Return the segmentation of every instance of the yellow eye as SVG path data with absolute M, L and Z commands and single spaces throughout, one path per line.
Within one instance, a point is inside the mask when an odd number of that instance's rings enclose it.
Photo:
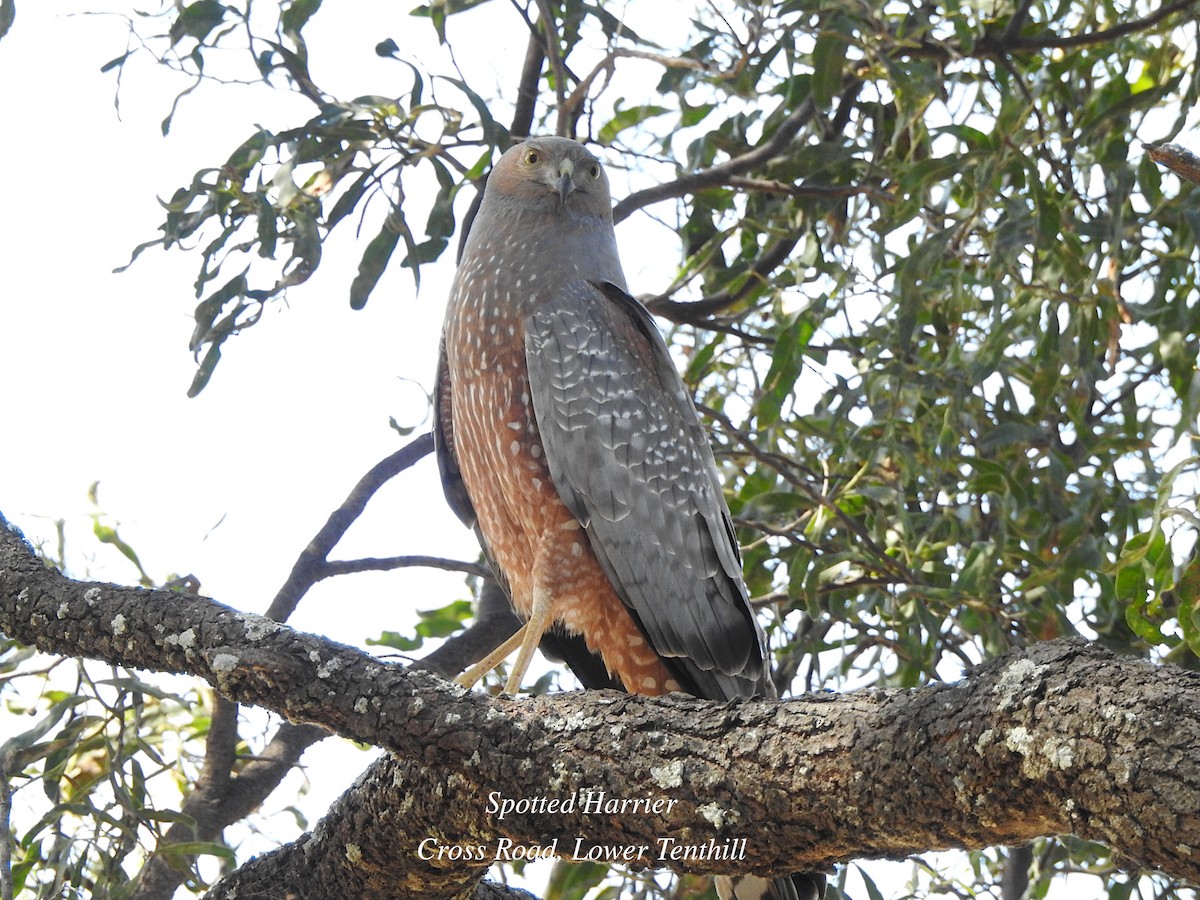
M 589 173 L 592 178 L 598 178 L 600 174 L 600 165 L 593 163 L 589 169 Z
M 527 151 L 525 158 L 526 165 L 536 165 L 539 161 L 540 158 L 538 152 L 534 150 Z

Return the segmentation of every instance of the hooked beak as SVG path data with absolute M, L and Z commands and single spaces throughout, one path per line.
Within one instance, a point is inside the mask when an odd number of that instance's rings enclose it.
M 574 164 L 570 159 L 565 159 L 560 163 L 559 170 L 559 177 L 555 184 L 556 191 L 561 205 L 565 204 L 567 197 L 575 188 L 573 177 Z

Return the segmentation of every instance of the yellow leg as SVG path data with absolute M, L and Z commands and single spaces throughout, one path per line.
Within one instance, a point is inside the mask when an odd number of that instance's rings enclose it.
M 469 689 L 519 648 L 518 655 L 505 686 L 505 693 L 514 695 L 520 690 L 521 682 L 529 667 L 533 654 L 550 622 L 551 601 L 548 593 L 535 590 L 533 606 L 530 618 L 520 629 L 482 660 L 472 666 L 457 677 L 455 682 Z
M 527 622 L 503 643 L 482 660 L 473 665 L 454 679 L 455 683 L 469 689 L 482 679 L 486 674 L 494 669 L 510 655 L 521 646 L 529 627 Z
M 517 658 L 509 675 L 505 688 L 505 694 L 514 695 L 520 690 L 521 682 L 529 667 L 534 650 L 538 647 L 543 634 L 550 623 L 551 599 L 548 592 L 536 589 L 533 593 L 533 603 L 530 618 L 522 628 L 524 635 Z

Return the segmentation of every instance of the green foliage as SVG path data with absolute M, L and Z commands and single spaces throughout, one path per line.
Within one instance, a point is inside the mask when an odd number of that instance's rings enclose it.
M 202 392 L 220 360 L 224 340 L 259 322 L 264 306 L 309 279 L 321 263 L 324 244 L 339 225 L 382 217 L 377 236 L 365 245 L 358 276 L 350 286 L 351 307 L 362 308 L 401 242 L 406 252 L 401 260 L 419 285 L 420 267 L 439 259 L 456 227 L 451 201 L 472 169 L 449 151 L 483 144 L 484 149 L 505 140 L 505 132 L 493 121 L 483 100 L 458 78 L 434 77 L 438 101 L 427 99 L 426 76 L 402 56 L 394 39 L 378 43 L 377 55 L 395 60 L 412 83 L 401 95 L 334 98 L 320 89 L 309 74 L 303 31 L 322 5 L 314 0 L 279 2 L 273 34 L 253 56 L 256 75 L 268 83 L 281 78 L 316 106 L 314 117 L 279 134 L 260 129 L 245 139 L 220 166 L 203 169 L 168 199 L 160 237 L 134 248 L 133 260 L 150 247 L 175 248 L 199 242 L 201 265 L 194 285 L 197 301 L 191 348 L 201 362 L 189 394 Z M 173 16 L 166 39 L 176 54 L 181 42 L 194 45 L 186 56 L 173 56 L 174 65 L 202 79 L 205 58 L 244 38 L 250 10 L 203 0 L 165 14 Z M 418 241 L 413 232 L 411 203 L 406 203 L 405 178 L 420 179 L 432 174 L 441 188 L 424 218 L 425 240 Z M 102 69 L 119 72 L 133 56 L 128 53 L 109 61 Z M 468 110 L 457 109 L 447 101 L 466 103 Z
M 134 877 L 166 827 L 181 817 L 174 811 L 196 777 L 203 758 L 204 701 L 194 688 L 174 694 L 121 669 L 108 669 L 108 677 L 99 677 L 104 667 L 80 661 L 53 661 L 6 642 L 0 645 L 0 676 L 4 684 L 6 720 L 22 729 L 0 745 L 0 771 L 11 802 L 39 812 L 26 827 L 13 833 L 12 879 L 17 896 L 32 898 L 128 897 Z M 227 847 L 205 843 L 182 851 L 181 864 L 192 873 L 188 882 L 195 887 L 204 885 L 193 865 L 196 854 L 232 855 Z
M 459 631 L 472 615 L 473 609 L 471 601 L 459 600 L 437 609 L 417 612 L 421 621 L 416 625 L 414 638 L 390 631 L 385 631 L 376 639 L 367 639 L 369 645 L 390 647 L 407 653 L 422 647 L 426 639 L 447 637 Z
M 111 525 L 106 522 L 107 517 L 101 509 L 98 496 L 99 482 L 95 482 L 89 487 L 88 498 L 95 510 L 91 517 L 93 522 L 93 535 L 100 543 L 112 546 L 136 567 L 139 576 L 138 583 L 143 586 L 148 587 L 152 585 L 152 581 L 144 569 L 133 547 L 120 537 L 117 525 Z
M 309 99 L 314 115 L 278 133 L 259 130 L 169 198 L 160 238 L 138 247 L 195 247 L 200 259 L 192 347 L 201 360 L 191 393 L 204 389 L 229 338 L 261 320 L 263 308 L 306 282 L 349 221 L 363 236 L 350 305 L 360 309 L 391 265 L 412 271 L 441 259 L 460 226 L 453 204 L 515 132 L 556 130 L 597 136 L 636 189 L 669 182 L 650 198 L 636 191 L 615 210 L 619 221 L 654 200 L 662 255 L 678 251 L 664 284 L 637 284 L 666 319 L 687 378 L 709 418 L 745 550 L 746 579 L 769 620 L 781 670 L 792 689 L 928 683 L 1025 642 L 1082 632 L 1121 650 L 1195 666 L 1200 652 L 1200 567 L 1195 546 L 1197 466 L 1192 436 L 1200 410 L 1199 193 L 1146 158 L 1140 145 L 1176 138 L 1197 102 L 1195 5 L 1170 15 L 1148 0 L 1117 7 L 1094 0 L 985 4 L 697 3 L 663 48 L 627 28 L 615 3 L 551 0 L 553 21 L 527 23 L 547 40 L 543 74 L 522 86 L 540 99 L 527 121 L 518 119 L 515 83 L 507 93 L 411 62 L 399 33 L 376 44 L 406 89 L 347 99 L 331 96 L 314 83 L 304 34 L 337 12 L 312 0 L 250 5 L 200 2 L 164 9 L 165 34 L 142 45 L 200 83 L 220 50 L 242 50 L 256 78 Z M 65 730 L 106 744 L 117 714 L 81 713 L 81 693 L 47 700 L 14 755 L 35 754 L 14 773 L 40 772 L 55 804 L 81 789 L 63 775 L 80 763 L 62 749 Z M 1047 897 L 1063 872 L 1085 872 L 1111 898 L 1135 890 L 1104 848 L 1067 838 L 1036 844 L 1029 896 Z M 911 895 L 993 896 L 1009 857 L 995 850 L 966 856 L 966 877 L 915 862 Z M 98 862 L 61 854 L 55 823 L 22 838 L 22 852 L 81 882 Z M 432 0 L 412 10 L 446 44 L 489 0 Z M 385 633 L 377 643 L 410 651 L 459 627 L 467 613 L 459 602 L 424 615 L 415 637 Z M 556 873 L 558 896 L 606 896 L 593 868 Z M 97 807 L 107 840 L 122 847 L 122 820 Z M 619 82 L 622 66 L 635 60 L 658 78 Z M 99 516 L 96 535 L 138 561 Z M 421 181 L 435 192 L 422 206 L 405 189 Z M 118 72 L 133 58 L 127 52 L 104 67 Z M 883 895 L 864 873 L 865 896 Z

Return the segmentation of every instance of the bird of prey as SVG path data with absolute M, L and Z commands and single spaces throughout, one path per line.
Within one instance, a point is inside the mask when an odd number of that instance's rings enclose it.
M 599 160 L 581 144 L 565 138 L 538 138 L 513 146 L 499 159 L 489 177 L 459 262 L 444 323 L 435 398 L 437 460 L 449 505 L 475 531 L 523 627 L 507 642 L 459 679 L 469 685 L 517 651 L 505 690 L 515 694 L 540 641 L 565 659 L 589 687 L 612 686 L 650 696 L 678 690 L 709 699 L 776 695 L 770 678 L 765 638 L 748 601 L 736 538 L 709 443 L 689 395 L 647 310 L 629 294 L 617 252 L 607 177 Z M 785 899 L 819 897 L 824 879 L 803 874 L 792 878 L 720 880 L 723 897 Z

